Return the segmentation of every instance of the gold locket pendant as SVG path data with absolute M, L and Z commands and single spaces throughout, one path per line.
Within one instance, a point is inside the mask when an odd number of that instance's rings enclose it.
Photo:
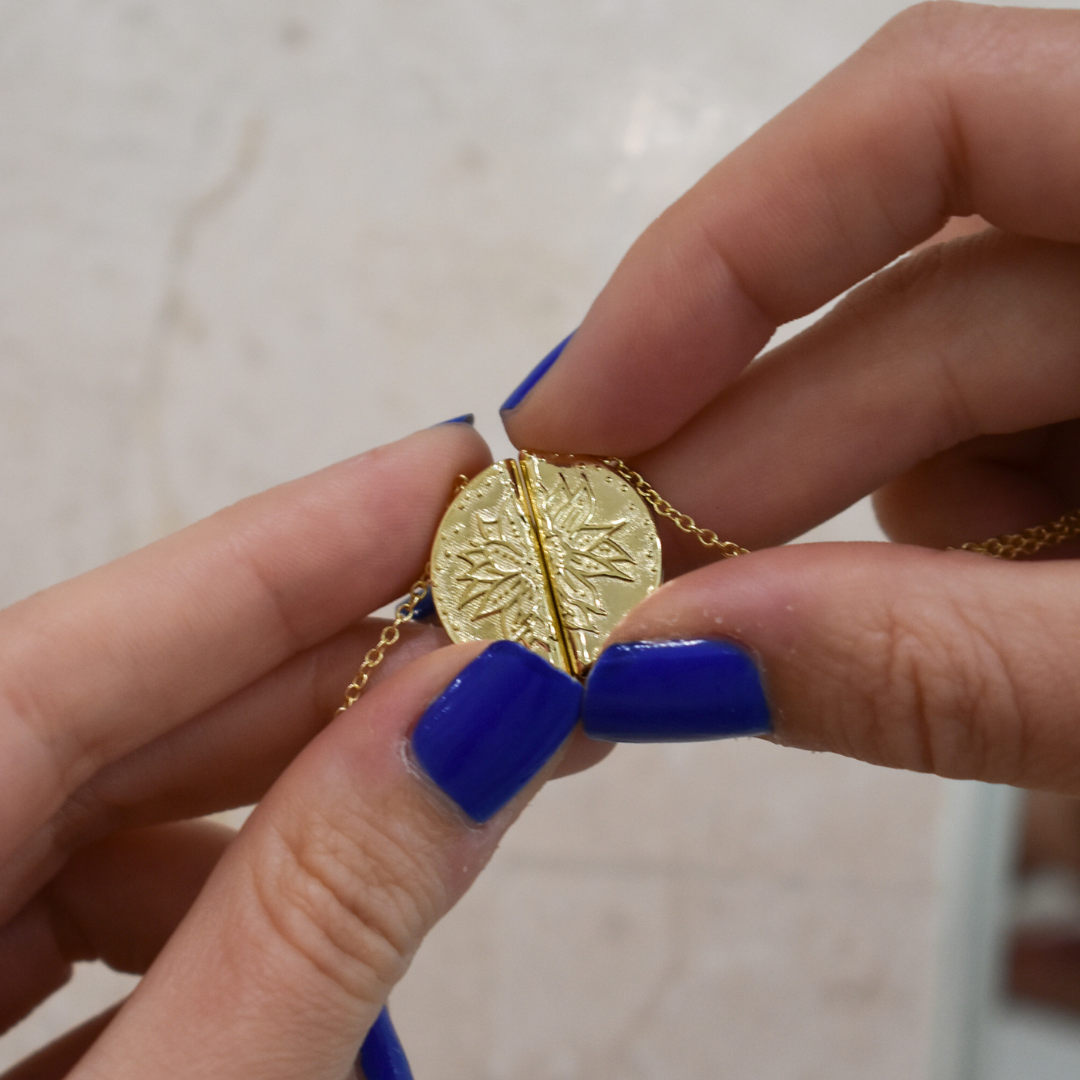
M 661 582 L 661 547 L 651 511 L 725 559 L 749 553 L 747 549 L 700 525 L 665 499 L 646 479 L 619 459 L 521 451 L 518 461 L 509 459 L 490 466 L 459 488 L 438 527 L 428 570 L 413 586 L 364 658 L 346 692 L 339 713 L 354 704 L 430 588 L 441 621 L 452 642 L 514 639 L 568 673 L 581 679 L 599 655 L 606 637 L 622 617 Z M 961 549 L 1000 559 L 1019 559 L 1080 536 L 1079 508 L 1043 526 L 961 545 Z
M 659 537 L 651 513 L 633 485 L 602 462 L 588 457 L 521 451 L 518 460 L 508 459 L 489 466 L 461 488 L 440 521 L 432 551 L 430 570 L 432 597 L 444 628 L 454 642 L 508 639 L 518 641 L 562 670 L 581 679 L 600 653 L 605 639 L 622 617 L 661 583 L 661 553 Z

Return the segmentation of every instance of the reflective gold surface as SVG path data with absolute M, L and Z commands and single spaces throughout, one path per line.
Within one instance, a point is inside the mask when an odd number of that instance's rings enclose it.
M 570 670 L 547 587 L 547 582 L 516 461 L 497 462 L 473 478 L 456 496 L 439 526 L 431 557 L 432 590 L 439 617 L 454 642 L 509 639 L 518 641 L 564 670 Z
M 662 575 L 659 540 L 649 510 L 628 482 L 594 459 L 522 452 L 521 463 L 506 461 L 495 464 L 474 478 L 456 497 L 440 524 L 432 554 L 432 590 L 441 620 L 453 641 L 516 639 L 571 674 L 582 675 L 595 660 L 608 634 L 625 613 L 659 584 Z
M 661 579 L 661 555 L 657 531 L 647 508 L 628 483 L 602 464 L 587 459 L 522 452 L 521 465 L 532 506 L 544 561 L 573 670 L 578 675 L 593 664 L 611 630 L 635 604 L 657 587 Z

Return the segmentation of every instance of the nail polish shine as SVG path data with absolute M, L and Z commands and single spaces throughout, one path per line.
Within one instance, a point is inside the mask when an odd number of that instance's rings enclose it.
M 729 642 L 708 640 L 619 643 L 605 649 L 587 678 L 582 720 L 587 735 L 600 740 L 632 742 L 687 741 L 763 734 L 771 729 L 770 711 L 756 664 L 748 652 Z
M 412 621 L 418 621 L 429 618 L 437 614 L 437 610 L 435 604 L 432 591 L 430 585 L 417 602 L 413 609 L 410 619 Z
M 360 1049 L 356 1063 L 365 1080 L 413 1080 L 413 1075 L 399 1038 L 389 1016 L 388 1009 L 384 1007 L 369 1031 Z
M 412 736 L 413 754 L 426 773 L 473 820 L 483 823 L 509 802 L 547 762 L 578 723 L 582 691 L 579 683 L 518 643 L 506 640 L 494 642 L 464 669 L 422 716 Z

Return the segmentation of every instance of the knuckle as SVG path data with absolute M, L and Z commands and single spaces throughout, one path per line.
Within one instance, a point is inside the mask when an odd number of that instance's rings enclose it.
M 970 45 L 972 28 L 985 19 L 985 10 L 978 5 L 958 2 L 954 0 L 923 0 L 897 13 L 887 22 L 871 41 L 891 53 L 931 55 L 940 57 L 954 51 L 960 43 Z
M 416 849 L 416 838 L 406 830 L 396 832 L 367 817 L 337 822 L 306 809 L 302 821 L 269 831 L 253 866 L 253 895 L 272 934 L 300 959 L 351 997 L 368 1002 L 383 1001 L 390 987 L 401 978 L 423 933 L 433 924 L 446 903 L 437 871 Z
M 933 245 L 877 273 L 847 293 L 824 318 L 823 325 L 837 324 L 840 329 L 882 319 L 895 320 L 898 308 L 936 300 L 942 288 L 947 286 L 957 276 L 957 252 L 946 245 Z
M 882 54 L 909 75 L 926 79 L 941 85 L 958 75 L 995 72 L 1003 75 L 1018 63 L 1030 63 L 1032 48 L 1041 56 L 1054 32 L 1047 30 L 1046 12 L 946 0 L 924 0 L 896 14 L 868 42 L 866 48 L 871 54 Z M 1054 27 L 1076 26 L 1076 12 L 1055 13 Z
M 52 845 L 58 853 L 65 855 L 113 830 L 122 816 L 123 804 L 111 796 L 106 786 L 95 776 L 71 793 L 50 822 Z
M 950 244 L 936 244 L 907 257 L 853 289 L 822 321 L 824 331 L 839 335 L 858 334 L 881 342 L 886 327 L 895 355 L 915 356 L 926 385 L 924 425 L 931 425 L 931 451 L 944 450 L 983 431 L 980 415 L 983 399 L 980 381 L 970 379 L 968 352 L 957 346 L 956 310 L 969 311 L 979 300 L 978 289 L 985 289 L 986 267 L 1002 246 L 1001 239 L 993 235 L 981 235 Z M 928 341 L 925 328 L 931 321 L 943 331 Z

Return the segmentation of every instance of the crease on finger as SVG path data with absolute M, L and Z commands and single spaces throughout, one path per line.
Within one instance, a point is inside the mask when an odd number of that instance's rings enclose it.
M 751 314 L 758 321 L 766 343 L 773 335 L 783 319 L 767 309 L 762 299 L 751 290 L 746 280 L 728 251 L 719 234 L 719 229 L 711 228 L 708 216 L 693 218 L 691 223 L 693 229 L 700 237 L 706 249 L 713 257 L 715 269 L 732 283 Z
M 350 677 L 387 622 L 370 619 L 295 657 L 238 694 L 109 765 L 75 790 L 55 813 L 27 839 L 22 848 L 32 854 L 37 873 L 22 871 L 21 902 L 74 851 L 117 829 L 145 828 L 173 818 L 190 818 L 255 803 L 298 752 L 331 721 Z M 445 644 L 448 640 L 440 627 L 406 624 L 399 643 L 372 677 L 372 687 L 412 660 Z

